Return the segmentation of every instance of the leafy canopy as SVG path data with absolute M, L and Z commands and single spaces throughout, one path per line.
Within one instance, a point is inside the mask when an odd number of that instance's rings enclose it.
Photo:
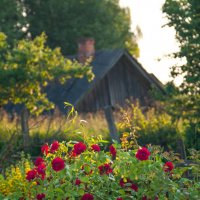
M 23 27 L 25 28 L 27 24 L 27 23 L 23 14 L 24 9 L 22 3 L 21 5 L 21 0 L 1 0 L 0 3 L 0 32 L 4 32 L 8 37 L 9 41 L 11 41 L 22 38 L 24 35 L 25 37 L 25 32 L 23 32 Z
M 200 5 L 199 0 L 166 0 L 163 7 L 163 11 L 166 15 L 169 21 L 168 26 L 175 28 L 176 32 L 176 38 L 179 43 L 180 48 L 180 52 L 174 54 L 175 57 L 182 58 L 186 59 L 186 63 L 179 66 L 174 66 L 172 69 L 172 76 L 175 77 L 179 75 L 183 76 L 184 80 L 181 86 L 183 93 L 188 94 L 193 94 L 195 95 L 200 93 L 200 35 Z
M 27 21 L 30 26 L 28 30 L 31 34 L 34 37 L 40 34 L 44 31 L 48 36 L 47 44 L 53 48 L 60 46 L 64 54 L 74 54 L 77 50 L 77 40 L 81 37 L 93 37 L 96 41 L 96 49 L 109 48 L 122 48 L 126 47 L 137 57 L 139 53 L 135 35 L 130 30 L 131 21 L 130 17 L 130 13 L 128 9 L 121 8 L 119 5 L 119 0 L 103 0 L 99 1 L 89 0 L 58 0 L 40 0 L 34 1 L 24 0 L 24 5 L 27 15 Z
M 9 46 L 4 33 L 0 33 L 0 95 L 1 97 L 0 102 L 0 106 L 11 102 L 15 104 L 23 104 L 26 108 L 32 112 L 40 112 L 44 110 L 53 106 L 48 100 L 42 88 L 44 88 L 48 83 L 56 78 L 62 83 L 63 83 L 68 79 L 72 77 L 76 77 L 78 78 L 84 75 L 91 79 L 93 75 L 90 67 L 85 67 L 78 63 L 65 59 L 61 53 L 59 47 L 53 50 L 46 46 L 45 47 L 46 38 L 47 38 L 45 34 L 40 35 L 31 41 L 25 40 L 20 40 L 12 47 Z
M 187 60 L 184 64 L 172 67 L 171 75 L 174 77 L 181 75 L 183 77 L 183 81 L 180 88 L 180 93 L 177 94 L 177 92 L 173 95 L 169 103 L 171 102 L 171 110 L 174 111 L 177 116 L 184 116 L 186 117 L 195 123 L 197 128 L 194 130 L 199 130 L 200 119 L 199 117 L 200 109 L 199 105 L 200 105 L 200 50 L 200 7 L 199 0 L 166 0 L 163 7 L 163 11 L 168 19 L 168 26 L 175 28 L 176 34 L 176 38 L 179 43 L 180 51 L 172 56 Z

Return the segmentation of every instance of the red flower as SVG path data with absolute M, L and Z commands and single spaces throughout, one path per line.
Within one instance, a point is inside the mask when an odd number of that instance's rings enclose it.
M 36 178 L 37 172 L 34 168 L 33 170 L 29 170 L 26 174 L 26 178 L 29 182 L 30 181 Z
M 121 178 L 119 183 L 121 187 L 124 187 L 125 183 L 123 179 Z
M 36 168 L 37 174 L 38 172 L 39 178 L 40 176 L 42 180 L 44 180 L 46 173 L 45 174 L 46 165 L 43 163 L 42 163 Z
M 53 170 L 55 170 L 57 172 L 63 170 L 65 167 L 65 163 L 63 159 L 58 157 L 54 158 L 52 162 L 52 166 Z
M 106 164 L 102 165 L 98 167 L 100 175 L 107 174 L 109 174 L 113 172 L 112 168 L 111 168 L 110 164 Z
M 43 158 L 39 157 L 35 160 L 35 166 L 39 166 L 40 164 L 44 163 L 44 162 Z
M 125 183 L 123 178 L 121 178 L 119 183 L 121 187 L 126 187 L 124 186 L 128 187 L 124 184 L 128 183 L 132 183 L 132 182 L 129 178 L 125 180 L 127 181 Z
M 123 200 L 123 198 L 119 197 L 115 200 Z
M 77 178 L 76 177 L 75 185 L 77 185 L 77 186 L 81 184 L 81 180 Z
M 76 144 L 75 143 L 73 153 L 75 153 L 75 155 L 79 155 L 86 150 L 86 145 L 84 143 L 80 142 Z
M 54 141 L 51 145 L 50 152 L 53 153 L 58 150 L 59 146 L 60 146 L 58 141 Z
M 136 192 L 138 192 L 138 186 L 136 184 L 132 183 L 133 184 L 129 187 Z
M 139 148 L 136 154 L 136 158 L 139 160 L 143 161 L 144 160 L 148 160 L 148 158 L 150 155 L 150 153 L 148 149 L 144 147 L 143 146 L 140 150 Z
M 91 147 L 93 151 L 98 152 L 100 151 L 100 148 L 98 144 L 93 144 Z
M 112 144 L 109 149 L 111 154 L 112 154 L 113 157 L 117 156 L 116 155 L 116 150 L 114 146 Z
M 37 166 L 36 170 L 37 170 L 40 175 L 40 170 L 45 170 L 46 169 L 46 165 L 43 163 L 42 163 L 38 166 Z
M 147 196 L 143 196 L 142 199 L 143 200 L 148 200 Z
M 92 194 L 87 193 L 83 195 L 81 199 L 82 200 L 94 200 L 94 198 Z
M 164 170 L 165 172 L 169 172 L 173 170 L 174 168 L 174 166 L 172 162 L 166 162 L 164 166 Z
M 46 155 L 49 153 L 49 148 L 48 144 L 44 144 L 41 148 L 41 152 Z
M 137 185 L 133 183 L 134 182 L 129 179 L 127 179 L 127 182 L 124 182 L 123 178 L 122 180 L 121 178 L 119 183 L 121 187 L 123 187 L 130 188 L 136 192 L 138 192 L 138 186 Z M 132 185 L 130 186 L 126 186 L 127 183 L 130 183 Z
M 37 194 L 36 198 L 38 199 L 36 200 L 41 200 L 45 198 L 45 194 L 43 193 L 39 194 Z

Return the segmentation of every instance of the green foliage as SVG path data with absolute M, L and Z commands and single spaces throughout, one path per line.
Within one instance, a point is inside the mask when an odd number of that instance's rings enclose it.
M 26 18 L 30 26 L 28 30 L 31 34 L 33 38 L 44 31 L 48 37 L 47 44 L 53 48 L 59 46 L 64 54 L 75 54 L 77 51 L 77 40 L 82 37 L 93 37 L 96 41 L 96 49 L 115 48 L 123 48 L 127 47 L 133 55 L 139 56 L 138 46 L 136 42 L 136 38 L 130 30 L 131 19 L 129 10 L 120 8 L 119 4 L 119 0 L 103 0 L 99 1 L 89 0 L 58 0 L 60 1 L 52 0 L 40 0 L 34 1 L 24 0 L 24 6 L 26 9 L 27 16 Z
M 200 11 L 200 5 L 198 0 L 180 0 L 176 1 L 172 0 L 166 0 L 163 7 L 163 11 L 169 21 L 167 25 L 175 28 L 176 32 L 176 38 L 179 43 L 180 51 L 172 56 L 180 58 L 186 61 L 182 64 L 177 66 L 173 66 L 171 74 L 174 77 L 181 75 L 183 77 L 183 81 L 180 87 L 180 90 L 178 94 L 172 94 L 172 96 L 166 99 L 167 105 L 170 112 L 177 116 L 177 118 L 185 118 L 190 121 L 192 127 L 195 132 L 193 133 L 199 137 L 200 117 L 199 118 L 200 108 L 200 58 L 200 19 L 199 15 Z
M 165 95 L 162 94 L 157 92 L 158 91 L 153 91 L 152 95 L 159 101 L 160 106 L 164 112 L 171 116 L 172 122 L 173 120 L 175 125 L 176 124 L 182 123 L 184 127 L 185 145 L 189 148 L 193 148 L 200 149 L 200 119 L 199 115 L 200 111 L 200 96 L 199 94 L 193 95 L 189 95 L 181 93 L 180 92 L 179 88 L 174 85 L 173 82 L 170 82 L 165 85 Z
M 177 75 L 181 75 L 185 78 L 182 84 L 182 89 L 184 93 L 191 94 L 199 94 L 200 90 L 200 56 L 199 58 L 200 50 L 200 20 L 199 16 L 200 10 L 200 5 L 198 0 L 180 0 L 176 1 L 172 0 L 166 0 L 163 7 L 163 11 L 166 15 L 166 16 L 169 21 L 168 26 L 174 27 L 176 31 L 176 39 L 178 40 L 180 47 L 180 52 L 174 54 L 175 57 L 184 58 L 186 59 L 186 63 L 180 66 L 173 66 L 172 74 L 175 78 Z
M 9 41 L 10 42 L 17 39 L 21 39 L 25 34 L 26 33 L 22 31 L 23 26 L 24 28 L 26 27 L 26 23 L 25 18 L 22 14 L 23 12 L 23 7 L 21 3 L 21 0 L 1 0 L 0 3 L 0 32 L 4 32 L 8 37 Z
M 85 75 L 91 79 L 92 77 L 91 67 L 85 67 L 78 63 L 65 59 L 61 53 L 59 47 L 53 50 L 45 46 L 46 37 L 44 33 L 43 35 L 36 37 L 33 41 L 23 40 L 18 41 L 13 48 L 9 46 L 6 40 L 6 36 L 2 33 L 0 33 L 0 50 L 1 54 L 0 61 L 0 97 L 1 95 L 0 104 L 1 106 L 10 102 L 16 104 L 20 104 L 24 105 L 32 113 L 40 113 L 45 109 L 52 108 L 52 104 L 48 100 L 45 93 L 43 92 L 42 88 L 46 86 L 52 80 L 56 79 L 63 83 L 70 78 L 73 77 L 79 78 Z
M 200 150 L 200 127 L 199 123 L 198 125 L 194 123 L 188 123 L 188 124 L 185 135 L 185 144 L 187 148 L 193 148 L 197 150 Z
M 199 115 L 200 111 L 200 60 L 200 20 L 199 16 L 200 10 L 200 4 L 198 0 L 180 0 L 176 1 L 170 0 L 166 0 L 163 7 L 163 11 L 169 21 L 167 25 L 175 28 L 177 41 L 179 42 L 180 50 L 179 52 L 173 55 L 186 61 L 183 65 L 173 66 L 171 74 L 174 77 L 181 75 L 183 78 L 183 83 L 181 84 L 179 92 L 173 93 L 170 96 L 168 92 L 166 98 L 164 101 L 167 112 L 171 114 L 178 121 L 180 118 L 188 120 L 190 124 L 187 129 L 186 134 L 187 141 L 186 145 L 199 149 L 200 131 L 199 124 L 200 126 L 200 119 Z
M 200 102 L 200 95 L 198 94 L 194 95 L 190 95 L 181 93 L 179 87 L 175 86 L 173 82 L 169 82 L 164 86 L 165 94 L 160 93 L 159 91 L 153 90 L 151 94 L 156 100 L 160 101 L 160 104 L 162 104 L 163 108 L 169 115 L 173 117 L 174 120 L 179 119 L 181 118 L 186 119 L 194 123 L 194 122 L 198 122 L 199 118 L 200 108 L 199 106 Z
M 199 170 L 198 166 L 199 158 L 199 152 L 195 150 L 190 150 L 191 155 L 190 158 L 194 162 L 187 167 L 177 167 L 181 164 L 177 155 L 172 152 L 163 152 L 162 148 L 157 146 L 148 145 L 148 151 L 150 151 L 150 156 L 141 161 L 137 155 L 140 149 L 136 140 L 136 131 L 140 131 L 136 124 L 143 126 L 141 122 L 144 118 L 139 108 L 134 108 L 134 115 L 134 124 L 125 114 L 124 118 L 127 117 L 125 124 L 132 132 L 123 133 L 122 144 L 113 144 L 112 151 L 110 147 L 110 152 L 105 151 L 108 142 L 103 140 L 102 136 L 94 136 L 95 132 L 90 136 L 82 124 L 73 133 L 78 135 L 86 145 L 83 151 L 83 143 L 79 144 L 79 148 L 74 149 L 77 144 L 74 140 L 70 141 L 56 142 L 56 146 L 52 144 L 47 147 L 49 152 L 44 154 L 42 163 L 35 165 L 28 159 L 22 155 L 22 160 L 14 166 L 10 166 L 5 170 L 5 174 L 0 175 L 0 199 L 17 199 L 15 198 L 36 199 L 37 194 L 44 194 L 46 199 L 66 199 L 73 200 L 82 198 L 84 194 L 89 193 L 96 199 L 106 199 L 115 200 L 120 197 L 124 199 L 141 199 L 144 197 L 170 200 L 175 199 L 198 199 L 200 183 L 199 182 Z M 53 159 L 61 159 L 64 164 L 58 171 L 55 171 L 55 166 L 59 167 L 60 165 L 54 165 Z M 167 161 L 172 161 L 176 167 L 166 171 L 165 165 Z M 93 144 L 98 144 L 101 150 L 97 152 L 92 150 Z M 186 178 L 184 173 L 190 171 L 192 179 Z M 73 117 L 70 123 L 77 123 Z M 71 109 L 71 115 L 73 116 L 75 110 Z M 100 166 L 106 165 L 107 167 L 102 169 Z M 76 182 L 77 179 L 81 180 L 77 185 Z M 116 155 L 114 155 L 113 147 L 116 151 Z M 143 157 L 143 152 L 139 155 Z M 28 173 L 34 173 L 33 176 Z
M 142 110 L 139 106 L 140 105 L 133 105 L 132 103 L 128 109 L 124 110 L 122 108 L 121 112 L 122 116 L 122 120 L 118 123 L 118 129 L 120 133 L 129 132 L 133 132 L 138 138 L 138 140 L 139 144 L 143 145 L 148 144 L 160 145 L 164 147 L 166 148 L 164 149 L 171 149 L 176 150 L 177 144 L 177 139 L 184 136 L 183 133 L 185 132 L 185 128 L 182 122 L 176 123 L 178 122 L 174 121 L 172 117 L 165 112 L 158 111 L 153 108 L 150 109 L 144 112 Z
M 88 138 L 84 141 L 87 146 L 87 150 L 75 157 L 71 154 L 76 142 L 72 141 L 59 143 L 58 149 L 53 153 L 49 153 L 43 156 L 44 161 L 42 166 L 45 166 L 42 173 L 45 174 L 43 178 L 39 175 L 27 180 L 28 172 L 34 168 L 36 172 L 40 166 L 35 166 L 27 159 L 23 158 L 18 164 L 7 169 L 6 176 L 0 176 L 0 194 L 2 198 L 13 199 L 20 198 L 35 199 L 38 194 L 45 194 L 45 199 L 68 199 L 70 200 L 81 199 L 85 193 L 90 193 L 96 199 L 106 199 L 115 200 L 120 197 L 124 199 L 141 199 L 145 196 L 152 199 L 156 198 L 170 200 L 179 199 L 183 200 L 192 199 L 197 200 L 199 196 L 199 188 L 200 186 L 199 179 L 191 180 L 185 177 L 184 174 L 188 169 L 197 170 L 195 166 L 182 168 L 177 166 L 169 171 L 165 171 L 164 165 L 169 159 L 167 152 L 163 152 L 160 148 L 149 146 L 150 158 L 142 161 L 135 158 L 139 148 L 134 149 L 130 148 L 126 149 L 122 148 L 120 144 L 114 144 L 117 153 L 115 159 L 110 153 L 103 150 L 101 144 L 103 142 L 100 136 L 96 138 L 92 137 Z M 54 171 L 53 166 L 53 160 L 59 157 L 64 161 L 65 167 L 59 171 Z M 106 163 L 109 164 L 111 171 L 108 173 L 101 173 L 99 167 Z M 91 144 L 99 144 L 101 147 L 101 152 L 92 151 Z M 194 161 L 198 161 L 194 154 L 191 150 Z M 178 164 L 177 160 L 173 159 L 173 164 Z M 79 184 L 76 184 L 76 179 L 80 180 Z M 139 187 L 136 191 L 135 186 Z

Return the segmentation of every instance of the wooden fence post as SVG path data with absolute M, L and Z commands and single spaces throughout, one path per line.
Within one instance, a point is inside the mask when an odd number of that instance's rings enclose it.
M 181 138 L 177 140 L 178 153 L 180 153 L 181 159 L 186 160 L 187 159 L 185 147 L 183 140 Z
M 117 140 L 119 143 L 119 138 L 117 133 L 117 129 L 115 125 L 114 117 L 112 111 L 112 107 L 110 106 L 105 106 L 104 109 L 104 111 L 106 119 L 110 133 L 111 139 L 113 140 Z
M 27 151 L 29 149 L 29 145 L 30 141 L 28 140 L 30 140 L 29 135 L 29 127 L 28 122 L 29 114 L 27 109 L 24 105 L 21 112 L 21 128 L 23 140 L 23 143 L 24 151 Z

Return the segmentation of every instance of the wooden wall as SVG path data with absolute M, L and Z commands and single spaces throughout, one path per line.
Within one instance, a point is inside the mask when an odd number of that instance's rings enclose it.
M 134 100 L 138 99 L 142 105 L 145 105 L 146 99 L 150 99 L 149 92 L 151 86 L 148 82 L 126 57 L 122 57 L 116 65 L 106 74 L 104 78 L 99 81 L 93 88 L 92 90 L 88 92 L 85 96 L 79 103 L 77 106 L 77 110 L 83 112 L 94 112 L 105 107 L 105 106 L 110 105 L 114 106 L 118 105 L 122 106 L 126 104 L 126 99 L 130 99 Z

